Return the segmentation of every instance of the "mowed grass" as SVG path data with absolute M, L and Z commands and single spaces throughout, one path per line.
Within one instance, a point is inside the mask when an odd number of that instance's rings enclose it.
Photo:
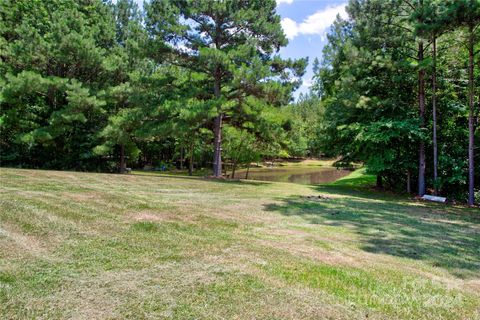
M 373 181 L 360 170 L 331 185 L 315 186 L 247 181 L 217 181 L 177 176 L 137 174 L 123 175 L 8 169 L 0 170 L 0 319 L 357 319 L 480 319 L 480 210 L 418 202 L 404 197 L 372 192 L 362 186 Z M 322 199 L 304 198 L 313 195 L 323 195 Z

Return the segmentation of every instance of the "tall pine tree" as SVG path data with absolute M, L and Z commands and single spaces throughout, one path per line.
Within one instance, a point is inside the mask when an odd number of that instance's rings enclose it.
M 172 54 L 171 62 L 207 75 L 210 88 L 206 93 L 208 99 L 214 101 L 216 106 L 216 114 L 213 125 L 214 144 L 213 175 L 220 178 L 222 171 L 222 128 L 226 113 L 235 105 L 235 99 L 241 96 L 251 95 L 285 103 L 289 101 L 291 91 L 298 83 L 290 81 L 290 76 L 302 76 L 305 66 L 305 61 L 296 64 L 291 61 L 284 61 L 274 55 L 287 41 L 280 24 L 280 17 L 276 13 L 276 2 L 272 0 L 260 0 L 244 1 L 240 0 L 224 1 L 203 1 L 199 0 L 173 1 L 152 0 L 147 6 L 147 23 L 152 39 L 160 39 L 169 41 Z M 274 85 L 274 77 L 281 79 L 281 85 Z M 293 74 L 286 70 L 293 66 Z M 159 46 L 159 50 L 167 49 Z

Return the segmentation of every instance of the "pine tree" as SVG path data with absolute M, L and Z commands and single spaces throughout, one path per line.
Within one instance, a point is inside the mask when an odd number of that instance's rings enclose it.
M 137 83 L 131 79 L 133 74 L 144 68 L 144 54 L 142 48 L 145 44 L 146 36 L 137 4 L 132 0 L 119 0 L 113 7 L 113 14 L 115 21 L 115 44 L 106 59 L 104 64 L 111 75 L 111 85 L 106 91 L 106 98 L 110 115 L 106 127 L 98 134 L 104 142 L 93 149 L 95 153 L 101 155 L 111 154 L 118 145 L 119 159 L 118 171 L 123 174 L 126 170 L 126 156 L 133 160 L 137 158 L 140 152 L 135 142 L 134 132 L 141 122 L 142 113 L 141 108 L 132 104 L 132 97 L 135 92 Z
M 170 49 L 174 53 L 173 62 L 207 75 L 212 88 L 205 93 L 216 104 L 216 114 L 213 125 L 214 145 L 213 174 L 218 178 L 222 173 L 221 149 L 222 145 L 222 127 L 226 114 L 233 105 L 235 98 L 247 95 L 262 96 L 266 99 L 288 101 L 290 92 L 298 83 L 287 82 L 289 75 L 285 69 L 292 66 L 296 77 L 304 73 L 305 61 L 295 65 L 290 61 L 282 61 L 278 56 L 274 56 L 281 46 L 285 46 L 287 42 L 280 25 L 280 17 L 275 13 L 276 2 L 272 0 L 262 1 L 201 1 L 197 0 L 183 1 L 164 1 L 154 0 L 147 7 L 147 23 L 152 39 L 165 39 L 170 41 Z M 259 82 L 271 78 L 275 74 L 279 75 L 283 81 L 283 87 L 275 87 L 272 81 Z M 167 49 L 160 46 L 159 50 Z
M 97 129 L 105 119 L 104 89 L 108 88 L 110 75 L 104 67 L 105 58 L 114 41 L 114 26 L 110 8 L 100 1 L 92 1 L 88 3 L 67 0 L 63 1 L 31 1 L 21 0 L 2 2 L 0 13 L 4 28 L 0 29 L 1 37 L 2 73 L 5 83 L 2 89 L 1 109 L 2 127 L 2 160 L 7 163 L 19 165 L 52 168 L 60 168 L 91 169 L 97 166 L 98 157 L 91 151 L 97 143 Z
M 468 104 L 469 108 L 468 123 L 468 139 L 469 143 L 468 148 L 468 205 L 474 205 L 475 200 L 474 195 L 474 188 L 475 166 L 474 162 L 475 134 L 475 105 L 474 101 L 475 97 L 474 69 L 475 50 L 475 45 L 479 38 L 480 14 L 480 2 L 476 0 L 464 0 L 454 3 L 456 10 L 456 20 L 460 26 L 464 26 L 467 30 L 467 35 L 468 65 Z

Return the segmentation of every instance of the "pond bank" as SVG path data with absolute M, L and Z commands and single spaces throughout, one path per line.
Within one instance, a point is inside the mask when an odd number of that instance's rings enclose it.
M 334 159 L 305 159 L 307 160 L 293 161 L 287 161 L 277 162 L 275 166 L 266 166 L 251 168 L 248 171 L 248 179 L 252 180 L 266 181 L 285 182 L 313 185 L 333 182 L 350 174 L 352 170 L 343 169 L 334 167 L 333 165 L 335 161 Z M 242 169 L 237 171 L 235 178 L 240 179 L 247 177 L 247 169 Z

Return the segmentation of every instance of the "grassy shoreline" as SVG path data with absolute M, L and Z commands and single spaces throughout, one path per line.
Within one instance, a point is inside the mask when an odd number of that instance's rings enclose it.
M 478 210 L 411 201 L 405 197 L 371 192 L 361 186 L 374 180 L 359 170 L 333 184 L 316 186 L 250 181 L 215 181 L 191 177 L 164 175 L 121 175 L 11 169 L 1 168 L 0 173 L 1 194 L 0 222 L 0 317 L 12 319 L 36 318 L 169 319 L 267 318 L 272 319 L 359 319 L 480 319 L 480 221 Z M 324 200 L 307 200 L 303 196 L 324 195 Z

